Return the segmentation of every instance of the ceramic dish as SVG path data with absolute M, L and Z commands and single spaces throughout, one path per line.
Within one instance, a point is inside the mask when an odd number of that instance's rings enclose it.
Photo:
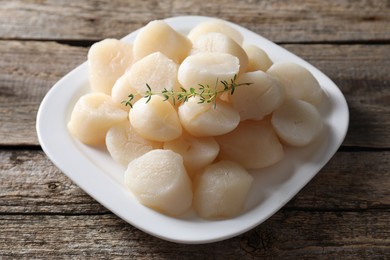
M 277 211 L 297 194 L 320 170 L 333 156 L 341 144 L 347 132 L 349 117 L 347 104 L 344 97 L 338 87 L 323 73 L 302 59 L 268 40 L 236 24 L 231 24 L 244 35 L 244 43 L 256 44 L 266 51 L 274 62 L 279 61 L 291 61 L 306 67 L 318 80 L 326 95 L 325 99 L 319 107 L 319 111 L 323 117 L 325 125 L 323 132 L 316 142 L 304 148 L 286 148 L 285 158 L 279 163 L 268 168 L 252 172 L 254 177 L 254 182 L 242 214 L 232 219 L 212 221 L 201 219 L 192 211 L 185 215 L 175 218 L 163 215 L 140 204 L 124 185 L 123 175 L 124 169 L 113 161 L 105 149 L 98 149 L 84 145 L 73 138 L 69 133 L 66 126 L 69 120 L 71 111 L 77 99 L 82 95 L 90 91 L 88 84 L 87 63 L 83 63 L 68 74 L 52 87 L 43 100 L 38 111 L 37 122 L 37 130 L 39 141 L 44 151 L 54 164 L 75 183 L 91 196 L 115 214 L 132 225 L 150 234 L 163 239 L 180 243 L 205 243 L 223 240 L 235 236 L 253 228 L 263 222 Z M 184 16 L 166 19 L 167 23 L 178 31 L 185 34 L 197 24 L 211 18 L 195 16 Z M 135 31 L 123 38 L 123 41 L 132 42 L 139 31 Z

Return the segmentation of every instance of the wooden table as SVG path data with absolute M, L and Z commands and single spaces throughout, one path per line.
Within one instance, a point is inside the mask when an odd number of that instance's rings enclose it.
M 280 259 L 322 258 L 335 259 L 388 259 L 390 255 L 390 34 L 390 2 L 385 0 L 292 1 L 272 0 L 265 1 L 199 0 L 126 1 L 122 0 L 110 1 L 13 0 L 0 2 L 0 259 L 27 258 L 145 258 L 170 259 L 227 258 L 231 259 L 260 257 Z M 348 102 L 350 111 L 350 127 L 346 138 L 338 152 L 313 180 L 291 201 L 271 218 L 247 233 L 225 241 L 202 245 L 184 245 L 164 241 L 144 233 L 123 221 L 86 194 L 53 165 L 41 150 L 35 130 L 36 113 L 41 100 L 55 82 L 85 60 L 88 47 L 93 43 L 104 38 L 119 38 L 144 25 L 149 21 L 179 15 L 200 15 L 213 16 L 233 21 L 270 39 L 307 60 L 325 73 L 340 87 Z

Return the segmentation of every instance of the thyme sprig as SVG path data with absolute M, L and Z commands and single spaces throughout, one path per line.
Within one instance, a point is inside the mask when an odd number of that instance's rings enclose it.
M 218 95 L 222 93 L 227 92 L 231 95 L 233 95 L 237 87 L 246 85 L 250 85 L 253 83 L 236 83 L 237 75 L 233 75 L 235 76 L 229 81 L 224 80 L 220 81 L 217 78 L 215 85 L 212 87 L 208 85 L 198 84 L 199 88 L 198 89 L 192 88 L 186 89 L 181 86 L 180 91 L 169 90 L 165 88 L 161 91 L 152 91 L 152 90 L 148 83 L 146 83 L 147 90 L 143 97 L 146 98 L 146 103 L 148 103 L 153 95 L 162 95 L 164 98 L 163 102 L 171 99 L 173 104 L 176 104 L 176 102 L 187 102 L 190 98 L 195 97 L 199 97 L 199 104 L 205 103 L 209 103 L 214 102 L 214 109 L 216 106 L 216 99 Z M 127 99 L 121 102 L 127 106 L 133 107 L 132 102 L 137 94 L 130 93 Z M 218 82 L 219 82 L 223 85 L 223 89 L 217 90 Z

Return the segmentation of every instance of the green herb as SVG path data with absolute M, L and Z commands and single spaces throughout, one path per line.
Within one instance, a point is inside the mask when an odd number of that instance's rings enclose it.
M 209 85 L 205 85 L 199 84 L 199 89 L 191 88 L 188 90 L 182 87 L 181 87 L 180 91 L 169 90 L 165 88 L 160 92 L 156 92 L 152 91 L 151 87 L 146 83 L 147 90 L 145 93 L 144 98 L 147 98 L 146 103 L 148 103 L 153 95 L 161 95 L 164 97 L 164 101 L 171 99 L 174 105 L 177 102 L 186 102 L 192 97 L 199 97 L 199 104 L 205 103 L 209 103 L 214 102 L 214 109 L 216 106 L 216 99 L 219 94 L 226 92 L 228 92 L 233 95 L 237 87 L 245 85 L 250 85 L 253 83 L 236 83 L 236 75 L 235 75 L 229 82 L 225 80 L 223 81 L 216 80 L 216 83 L 214 87 L 210 87 Z M 131 93 L 126 100 L 122 101 L 122 103 L 132 108 L 133 105 L 132 102 L 135 96 L 136 95 Z M 217 90 L 218 81 L 223 85 L 223 90 Z

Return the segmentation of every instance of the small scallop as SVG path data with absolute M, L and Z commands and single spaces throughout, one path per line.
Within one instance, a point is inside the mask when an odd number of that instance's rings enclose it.
M 193 97 L 179 106 L 178 112 L 181 124 L 190 134 L 200 137 L 205 136 L 216 136 L 225 134 L 235 129 L 240 121 L 239 113 L 228 103 L 221 100 L 217 100 L 210 103 L 200 103 L 199 97 Z
M 194 42 L 201 36 L 208 33 L 212 32 L 216 32 L 221 33 L 229 37 L 234 40 L 237 44 L 241 45 L 243 41 L 243 37 L 241 33 L 227 22 L 222 20 L 216 19 L 214 19 L 209 21 L 203 22 L 199 24 L 192 29 L 187 36 L 193 42 Z
M 247 68 L 247 72 L 255 71 L 260 70 L 265 72 L 271 67 L 273 63 L 266 52 L 264 50 L 257 46 L 252 44 L 248 44 L 243 47 L 249 59 Z
M 241 213 L 244 208 L 247 197 L 253 181 L 253 178 L 243 167 L 236 163 L 231 161 L 221 161 L 206 167 L 204 171 L 196 178 L 194 193 L 194 207 L 196 211 L 201 217 L 209 219 L 222 219 L 231 218 Z
M 227 53 L 232 55 L 238 58 L 240 66 L 239 73 L 245 72 L 247 70 L 248 62 L 248 56 L 242 47 L 233 40 L 227 36 L 221 33 L 212 32 L 199 36 L 197 40 L 193 44 L 193 49 L 192 53 L 207 52 Z
M 106 134 L 109 128 L 116 124 L 127 121 L 127 112 L 121 109 L 119 105 L 115 104 L 112 100 L 110 96 L 102 93 L 90 93 L 81 97 L 76 103 L 71 114 L 70 120 L 68 124 L 68 129 L 73 136 L 85 144 L 93 145 L 104 144 Z
M 179 67 L 178 74 L 178 79 L 183 88 L 188 89 L 193 88 L 199 90 L 200 84 L 205 86 L 214 87 L 218 90 L 222 90 L 224 88 L 220 81 L 229 81 L 234 78 L 234 76 L 238 74 L 240 65 L 239 64 L 239 59 L 232 55 L 224 53 L 199 53 L 187 57 Z
M 301 99 L 310 103 L 316 105 L 320 103 L 323 97 L 323 92 L 317 79 L 313 76 L 309 70 L 302 66 L 295 63 L 289 62 L 279 62 L 274 64 L 268 69 L 267 73 L 273 76 L 278 79 L 286 91 L 286 98 L 292 98 Z
M 132 109 L 130 110 L 129 115 L 130 122 L 132 126 L 139 135 L 146 139 L 161 142 L 171 141 L 179 137 L 182 133 L 182 129 L 177 112 L 171 103 L 164 101 L 164 98 L 160 96 L 155 95 L 150 97 L 150 101 L 146 98 L 142 98 L 135 102 Z
M 133 61 L 133 56 L 132 52 L 133 48 L 132 44 L 126 43 L 116 39 L 106 39 L 92 45 L 88 53 L 88 69 L 90 85 L 93 91 L 100 92 L 107 94 L 111 94 L 111 89 L 116 81 L 131 65 Z
M 128 121 L 126 121 L 110 128 L 106 135 L 106 143 L 107 149 L 114 161 L 115 161 L 122 165 L 127 166 L 129 162 L 138 157 L 154 149 L 162 148 L 162 143 L 153 141 L 147 140 L 138 135 L 131 126 Z
M 288 99 L 278 109 L 273 112 L 271 122 L 278 136 L 287 144 L 293 146 L 304 146 L 310 144 L 319 134 L 323 126 L 323 122 L 320 114 L 316 108 L 311 104 L 305 101 L 296 99 Z
M 134 41 L 134 48 L 133 46 L 134 58 L 135 60 L 139 60 L 144 57 L 152 53 L 157 52 L 161 52 L 176 63 L 180 64 L 189 53 L 191 49 L 192 45 L 191 41 L 185 36 L 181 34 L 169 26 L 168 24 L 161 20 L 156 20 L 150 22 L 144 27 L 140 31 Z
M 180 137 L 174 140 L 164 143 L 163 148 L 165 149 L 169 149 L 182 155 L 187 172 L 192 175 L 198 171 L 214 161 L 218 154 L 219 150 L 219 146 L 213 137 L 195 137 L 185 132 L 180 136 Z
M 281 144 L 276 134 L 268 120 L 256 121 L 251 121 L 247 121 L 241 122 L 237 128 L 231 132 L 225 135 L 215 137 L 220 146 L 220 151 L 219 158 L 223 160 L 230 160 L 235 161 L 247 169 L 255 169 L 268 167 L 278 162 L 283 158 L 284 154 L 283 146 Z
M 236 81 L 236 84 L 253 83 L 249 85 L 243 85 L 236 88 L 234 94 L 229 96 L 229 99 L 235 109 L 239 112 L 241 121 L 250 119 L 255 120 L 261 120 L 267 115 L 271 113 L 282 104 L 285 95 L 284 90 L 280 85 L 263 71 L 256 71 L 242 74 Z
M 192 192 L 192 184 L 183 164 L 183 160 L 180 155 L 170 150 L 155 149 L 137 158 L 130 162 L 125 173 L 125 185 L 135 196 L 142 204 L 167 215 L 176 216 L 185 213 L 191 207 L 193 195 Z

